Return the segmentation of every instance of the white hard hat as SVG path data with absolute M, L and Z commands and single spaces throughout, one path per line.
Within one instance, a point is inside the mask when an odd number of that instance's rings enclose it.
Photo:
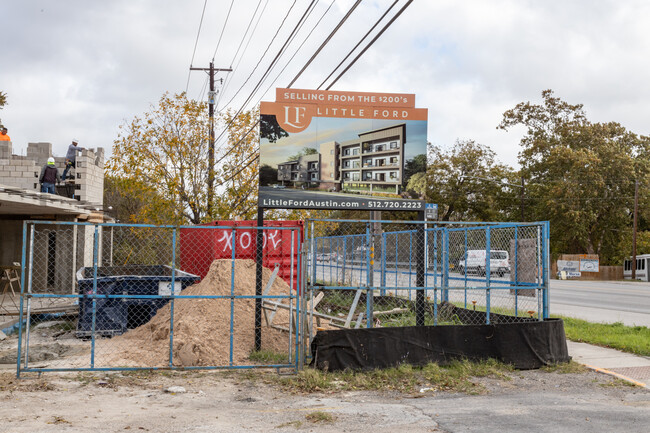
M 49 157 L 47 161 L 47 164 L 50 165 L 54 165 L 55 163 L 55 159 L 53 157 Z
M 78 140 L 75 138 L 73 138 L 72 141 L 72 143 L 78 144 Z

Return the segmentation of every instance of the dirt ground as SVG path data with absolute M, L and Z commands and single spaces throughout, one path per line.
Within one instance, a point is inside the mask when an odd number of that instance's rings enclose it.
M 650 425 L 650 390 L 633 387 L 601 374 L 591 372 L 566 374 L 540 371 L 517 371 L 508 373 L 511 379 L 476 379 L 488 390 L 480 396 L 413 389 L 412 393 L 355 391 L 302 394 L 283 391 L 277 384 L 265 379 L 277 373 L 264 371 L 123 373 L 61 373 L 27 374 L 25 378 L 15 379 L 15 372 L 6 367 L 0 373 L 0 432 L 112 432 L 135 431 L 166 432 L 389 432 L 483 432 L 487 431 L 514 432 L 530 431 L 543 432 L 647 432 Z M 185 392 L 165 392 L 172 386 L 183 387 Z

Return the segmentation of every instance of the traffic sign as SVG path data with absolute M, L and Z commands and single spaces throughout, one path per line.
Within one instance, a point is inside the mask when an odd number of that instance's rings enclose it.
M 426 203 L 425 206 L 425 219 L 428 220 L 437 220 L 438 216 L 438 204 Z

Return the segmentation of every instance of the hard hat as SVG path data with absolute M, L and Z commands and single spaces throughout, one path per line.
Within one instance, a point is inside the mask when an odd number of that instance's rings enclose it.
M 78 144 L 78 140 L 76 139 L 72 139 L 72 143 L 77 144 Z
M 53 157 L 49 157 L 47 161 L 47 164 L 50 165 L 55 165 L 55 161 Z

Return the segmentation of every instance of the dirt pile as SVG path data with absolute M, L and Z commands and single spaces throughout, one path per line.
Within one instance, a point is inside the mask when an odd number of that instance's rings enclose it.
M 231 302 L 231 298 L 207 299 L 178 299 L 174 301 L 173 364 L 177 366 L 224 366 L 230 363 L 231 308 L 233 317 L 232 338 L 232 365 L 250 364 L 248 357 L 254 346 L 254 316 L 255 298 L 235 299 Z M 101 341 L 98 350 L 98 362 L 102 364 L 134 366 L 168 366 L 169 357 L 171 304 L 167 303 L 149 322 L 118 337 Z M 225 259 L 213 261 L 207 275 L 201 282 L 185 289 L 181 294 L 189 296 L 231 296 L 232 260 Z M 251 260 L 235 260 L 234 296 L 255 296 L 255 262 Z M 262 349 L 288 353 L 289 333 L 267 326 L 263 314 Z M 278 276 L 270 288 L 269 295 L 289 295 L 290 287 Z M 278 309 L 273 318 L 273 324 L 288 328 L 290 321 L 289 310 Z M 263 288 L 267 284 L 272 273 L 271 269 L 263 268 Z M 288 299 L 275 298 L 274 302 L 290 303 Z

